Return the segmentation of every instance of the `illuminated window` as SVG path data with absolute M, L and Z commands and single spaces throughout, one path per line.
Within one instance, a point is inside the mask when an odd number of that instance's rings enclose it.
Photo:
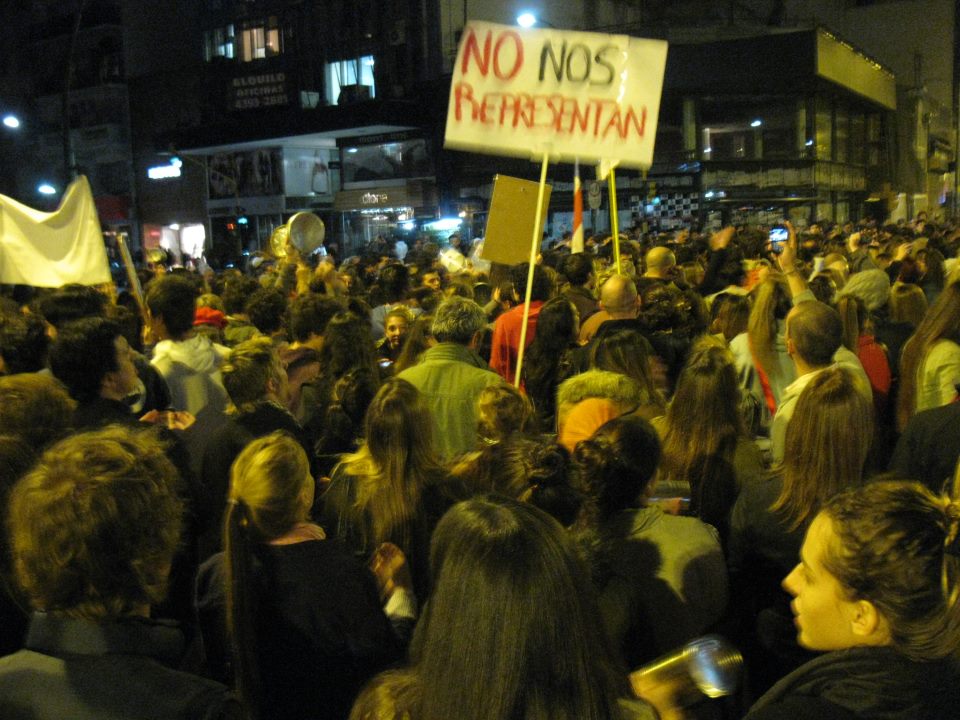
M 235 38 L 234 27 L 232 24 L 224 27 L 213 29 L 204 32 L 204 43 L 205 61 L 210 62 L 217 58 L 232 59 L 235 57 Z
M 248 62 L 275 56 L 282 53 L 282 43 L 280 30 L 277 17 L 272 16 L 264 20 L 252 21 L 245 23 L 241 30 L 239 40 L 239 57 L 241 61 Z
M 355 100 L 375 97 L 375 83 L 374 76 L 375 62 L 373 56 L 363 56 L 355 59 L 337 61 L 326 65 L 326 98 L 329 104 L 341 104 L 341 92 L 344 88 L 348 88 L 347 93 L 353 93 L 350 99 Z M 364 86 L 368 90 L 358 90 Z

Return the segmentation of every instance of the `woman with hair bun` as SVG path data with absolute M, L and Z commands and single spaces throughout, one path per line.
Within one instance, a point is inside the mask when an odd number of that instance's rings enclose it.
M 292 436 L 279 432 L 251 441 L 232 465 L 227 513 L 224 522 L 224 550 L 203 564 L 198 575 L 196 600 L 208 671 L 217 678 L 234 685 L 245 709 L 245 718 L 267 719 L 344 718 L 362 683 L 400 657 L 401 643 L 382 608 L 373 574 L 333 542 L 326 541 L 323 530 L 307 519 L 315 491 L 306 453 Z M 392 606 L 409 597 L 397 592 Z M 408 601 L 406 615 L 413 615 Z
M 919 483 L 887 480 L 844 492 L 827 501 L 808 528 L 798 564 L 783 583 L 791 595 L 798 642 L 807 649 L 827 652 L 782 679 L 755 704 L 747 720 L 858 718 L 864 720 L 944 720 L 957 717 L 960 697 L 960 502 L 935 495 Z
M 727 575 L 717 530 L 696 518 L 667 515 L 660 506 L 648 503 L 660 456 L 660 443 L 651 425 L 639 417 L 624 416 L 609 421 L 576 447 L 573 458 L 573 484 L 585 497 L 575 528 L 589 558 L 592 577 L 601 595 L 601 609 L 607 629 L 629 666 L 637 666 L 698 636 L 721 618 L 727 602 Z

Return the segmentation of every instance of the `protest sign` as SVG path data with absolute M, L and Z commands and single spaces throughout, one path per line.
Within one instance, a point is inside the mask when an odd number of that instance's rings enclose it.
M 511 265 L 527 261 L 526 238 L 533 236 L 538 237 L 542 231 L 551 189 L 549 185 L 545 188 L 545 201 L 541 204 L 540 217 L 536 217 L 539 183 L 503 175 L 495 176 L 485 233 L 482 255 L 483 259 L 493 262 Z
M 611 161 L 625 166 L 648 167 L 652 160 L 667 49 L 665 41 L 635 39 L 628 36 L 546 29 L 528 30 L 482 22 L 470 22 L 465 28 L 455 64 L 448 107 L 445 147 L 475 152 L 563 160 Z

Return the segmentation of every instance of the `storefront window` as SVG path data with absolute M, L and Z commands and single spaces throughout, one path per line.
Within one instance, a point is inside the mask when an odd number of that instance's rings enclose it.
M 374 243 L 378 236 L 390 241 L 399 235 L 408 236 L 416 227 L 413 208 L 406 207 L 385 209 L 376 209 L 343 213 L 343 227 L 344 251 L 348 253 L 358 253 L 364 248 Z

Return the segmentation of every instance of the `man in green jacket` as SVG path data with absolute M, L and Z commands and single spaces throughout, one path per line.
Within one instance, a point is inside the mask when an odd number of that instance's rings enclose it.
M 431 331 L 439 344 L 424 352 L 418 364 L 402 372 L 398 376 L 414 385 L 425 397 L 434 419 L 434 445 L 439 456 L 446 461 L 476 448 L 478 419 L 477 400 L 480 393 L 487 386 L 504 383 L 501 377 L 490 369 L 474 348 L 487 322 L 482 308 L 474 301 L 454 295 L 442 303 L 436 312 Z

